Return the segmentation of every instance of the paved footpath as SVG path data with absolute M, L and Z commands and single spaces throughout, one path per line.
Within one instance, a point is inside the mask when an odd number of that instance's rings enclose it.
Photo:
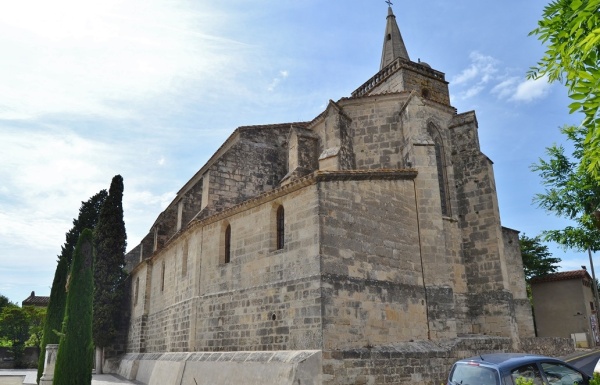
M 10 370 L 0 369 L 0 385 L 36 385 L 37 370 Z M 92 385 L 122 385 L 141 384 L 140 382 L 130 381 L 114 375 L 108 374 L 103 374 L 99 375 L 93 374 L 92 379 Z M 18 377 L 21 378 L 17 381 L 14 377 Z

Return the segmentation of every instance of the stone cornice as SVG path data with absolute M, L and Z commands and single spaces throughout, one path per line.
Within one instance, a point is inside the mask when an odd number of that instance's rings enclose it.
M 412 180 L 417 177 L 418 171 L 414 169 L 375 169 L 373 170 L 355 170 L 333 171 L 317 171 L 304 177 L 291 181 L 284 186 L 278 187 L 211 216 L 206 218 L 192 221 L 169 239 L 160 250 L 155 251 L 151 256 L 143 261 L 151 264 L 153 259 L 160 255 L 162 251 L 168 249 L 172 244 L 176 240 L 187 233 L 199 227 L 203 227 L 276 199 L 311 185 L 323 182 L 338 181 L 367 180 Z M 140 264 L 138 264 L 131 271 L 135 271 Z

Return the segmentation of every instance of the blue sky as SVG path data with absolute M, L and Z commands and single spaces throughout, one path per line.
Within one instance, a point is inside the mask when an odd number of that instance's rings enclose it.
M 129 249 L 137 245 L 175 193 L 204 163 L 237 126 L 311 120 L 324 109 L 329 99 L 344 98 L 378 71 L 387 10 L 384 0 L 277 1 L 267 0 L 217 2 L 202 0 L 108 0 L 92 3 L 75 0 L 22 0 L 3 7 L 0 17 L 0 185 L 0 294 L 19 304 L 35 289 L 37 295 L 48 295 L 61 245 L 82 202 L 109 184 L 113 175 L 122 174 L 125 186 L 124 207 Z M 559 84 L 526 81 L 525 73 L 543 55 L 544 47 L 533 37 L 528 37 L 547 2 L 543 0 L 490 2 L 478 0 L 433 0 L 425 2 L 396 1 L 393 8 L 411 59 L 425 61 L 450 80 L 451 102 L 460 112 L 477 111 L 481 149 L 493 161 L 503 225 L 532 235 L 567 224 L 532 205 L 533 194 L 542 191 L 539 178 L 528 169 L 550 145 L 564 141 L 558 127 L 579 122 L 579 116 L 568 115 L 566 89 Z M 549 245 L 565 271 L 588 263 L 587 254 L 576 251 L 563 252 L 554 245 Z

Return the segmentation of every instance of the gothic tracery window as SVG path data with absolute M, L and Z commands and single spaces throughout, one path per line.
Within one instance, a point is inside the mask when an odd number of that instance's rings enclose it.
M 440 194 L 441 211 L 443 216 L 451 216 L 450 198 L 449 197 L 448 184 L 446 168 L 446 161 L 443 143 L 439 130 L 435 125 L 430 123 L 428 127 L 428 131 L 434 141 L 435 155 L 437 170 L 438 182 Z

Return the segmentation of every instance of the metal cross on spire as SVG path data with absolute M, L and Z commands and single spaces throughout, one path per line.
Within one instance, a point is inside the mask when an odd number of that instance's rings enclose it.
M 391 1 L 392 0 L 386 0 L 385 3 L 387 3 L 390 8 L 393 4 Z

